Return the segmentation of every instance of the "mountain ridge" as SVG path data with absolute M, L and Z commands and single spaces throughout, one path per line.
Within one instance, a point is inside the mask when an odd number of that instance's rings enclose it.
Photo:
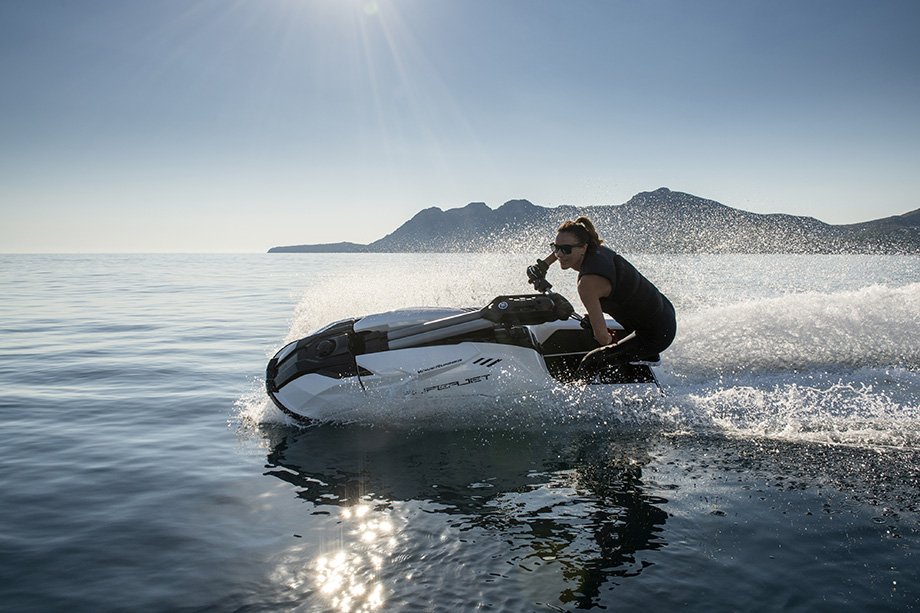
M 920 209 L 903 214 L 857 224 L 831 225 L 812 217 L 778 213 L 760 214 L 737 209 L 715 201 L 664 188 L 648 192 L 640 192 L 621 205 L 606 205 L 542 207 L 524 199 L 510 200 L 494 210 L 482 202 L 472 202 L 462 207 L 445 210 L 435 207 L 424 208 L 391 233 L 367 245 L 346 242 L 322 245 L 297 245 L 273 247 L 269 253 L 363 252 L 374 253 L 414 252 L 543 252 L 561 223 L 585 215 L 593 221 L 603 239 L 615 249 L 627 253 L 831 253 L 920 254 Z

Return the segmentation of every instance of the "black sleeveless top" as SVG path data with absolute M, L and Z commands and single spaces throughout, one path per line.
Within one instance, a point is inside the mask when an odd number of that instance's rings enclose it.
M 610 294 L 600 300 L 602 310 L 611 316 L 629 330 L 647 330 L 657 328 L 658 316 L 664 307 L 666 299 L 657 288 L 624 258 L 607 247 L 602 245 L 597 249 L 587 251 L 579 272 L 579 280 L 585 275 L 600 275 L 610 282 L 612 289 Z

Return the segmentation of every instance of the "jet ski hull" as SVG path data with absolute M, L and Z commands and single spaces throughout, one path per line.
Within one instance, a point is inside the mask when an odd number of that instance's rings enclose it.
M 499 297 L 485 309 L 405 309 L 337 322 L 282 348 L 270 361 L 266 373 L 266 389 L 276 407 L 298 420 L 335 420 L 357 407 L 373 406 L 378 402 L 404 401 L 426 403 L 465 398 L 496 399 L 522 396 L 578 381 L 575 372 L 583 356 L 599 346 L 590 332 L 574 319 L 567 319 L 571 308 L 562 296 L 555 295 L 551 304 L 542 299 L 536 306 L 528 302 L 544 296 Z M 650 367 L 625 365 L 592 382 L 603 384 L 656 382 Z M 612 328 L 623 330 L 616 322 L 608 320 Z M 508 315 L 515 307 L 523 312 Z M 489 307 L 500 314 L 489 314 Z

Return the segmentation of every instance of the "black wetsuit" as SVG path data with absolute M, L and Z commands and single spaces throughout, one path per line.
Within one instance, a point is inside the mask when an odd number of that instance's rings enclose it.
M 600 275 L 610 282 L 612 289 L 609 295 L 600 299 L 602 310 L 611 316 L 626 329 L 626 333 L 635 332 L 635 336 L 617 344 L 600 348 L 588 354 L 582 364 L 583 369 L 595 369 L 605 365 L 614 365 L 649 359 L 657 360 L 658 354 L 671 345 L 676 333 L 676 319 L 674 307 L 662 293 L 624 258 L 603 245 L 587 252 L 580 268 L 579 279 L 586 275 Z

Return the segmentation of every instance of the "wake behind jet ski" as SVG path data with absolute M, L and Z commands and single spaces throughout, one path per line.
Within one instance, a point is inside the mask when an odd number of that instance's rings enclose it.
M 583 384 L 613 385 L 659 383 L 648 363 L 624 364 L 592 372 L 587 381 L 577 369 L 585 355 L 600 346 L 563 296 L 552 292 L 547 282 L 539 288 L 546 293 L 499 296 L 480 309 L 414 308 L 397 310 L 338 321 L 282 348 L 269 362 L 266 373 L 266 389 L 276 407 L 298 420 L 334 420 L 356 406 L 399 398 L 420 402 L 474 397 L 489 399 L 516 398 L 562 385 Z M 612 331 L 623 331 L 623 327 L 610 318 L 607 323 Z

